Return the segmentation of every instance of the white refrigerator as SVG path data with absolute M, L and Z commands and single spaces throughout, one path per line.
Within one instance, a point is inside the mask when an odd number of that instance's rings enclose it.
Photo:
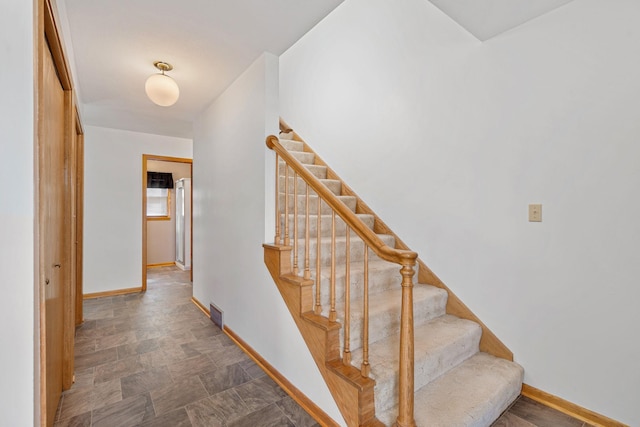
M 183 178 L 175 181 L 176 195 L 176 251 L 176 265 L 183 270 L 190 270 L 191 266 L 191 178 Z

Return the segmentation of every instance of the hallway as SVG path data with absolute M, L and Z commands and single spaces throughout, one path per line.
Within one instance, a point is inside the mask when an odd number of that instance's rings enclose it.
M 319 425 L 283 391 L 241 350 L 206 317 L 190 300 L 192 294 L 189 274 L 174 267 L 148 269 L 148 289 L 146 293 L 84 300 L 85 323 L 77 330 L 75 355 L 76 381 L 71 389 L 63 393 L 56 417 L 55 427 L 123 427 L 130 426 L 183 427 L 259 427 L 269 426 L 310 427 Z M 580 427 L 588 425 L 521 396 L 517 402 L 491 427 Z
M 77 330 L 75 354 L 76 376 L 74 386 L 63 394 L 56 417 L 56 427 L 85 426 L 105 427 L 146 426 L 198 427 L 282 426 L 304 427 L 317 426 L 314 420 L 301 408 L 191 302 L 192 289 L 188 273 L 173 267 L 148 269 L 148 291 L 144 293 L 84 300 L 85 323 Z

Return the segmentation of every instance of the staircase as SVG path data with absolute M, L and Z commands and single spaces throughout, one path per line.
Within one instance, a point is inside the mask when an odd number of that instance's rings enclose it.
M 265 244 L 265 262 L 305 340 L 348 426 L 419 426 L 423 427 L 490 426 L 518 396 L 522 387 L 523 369 L 512 361 L 512 354 L 435 276 L 337 176 L 303 141 L 269 137 L 266 144 L 276 152 L 277 232 L 273 244 Z

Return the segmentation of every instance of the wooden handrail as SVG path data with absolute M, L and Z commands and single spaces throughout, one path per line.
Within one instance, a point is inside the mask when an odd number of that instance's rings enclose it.
M 423 261 L 418 258 L 416 261 L 419 268 L 418 279 L 419 283 L 429 284 L 445 290 L 448 294 L 446 313 L 470 320 L 479 324 L 482 329 L 482 334 L 480 342 L 480 351 L 485 352 L 506 360 L 513 361 L 514 359 L 513 353 L 508 348 L 460 299 Z M 357 204 L 359 213 L 373 215 L 375 219 L 374 229 L 377 233 L 388 234 L 395 237 L 395 248 L 410 249 L 381 219 L 365 202 L 358 198 Z M 347 185 L 343 181 L 342 194 L 356 196 L 358 195 Z M 291 130 L 291 128 L 281 117 L 279 120 L 280 130 Z M 340 179 L 338 175 L 330 168 L 327 169 L 329 179 Z M 323 160 L 318 157 L 315 164 L 327 166 Z M 293 140 L 303 141 L 294 131 Z
M 393 248 L 387 245 L 369 228 L 339 199 L 316 177 L 301 163 L 282 146 L 276 136 L 271 135 L 266 138 L 266 143 L 267 147 L 275 151 L 285 162 L 290 167 L 311 187 L 326 204 L 330 206 L 351 229 L 381 258 L 387 261 L 405 266 L 414 266 L 417 258 L 417 253 L 411 251 Z
M 289 168 L 293 169 L 296 180 L 294 186 L 294 203 L 297 207 L 297 175 L 307 183 L 307 191 L 310 186 L 318 196 L 318 240 L 316 244 L 317 259 L 316 314 L 320 314 L 320 236 L 321 201 L 325 203 L 332 209 L 331 281 L 330 298 L 331 310 L 329 320 L 336 321 L 335 300 L 335 213 L 346 223 L 346 230 L 352 229 L 364 242 L 364 275 L 363 356 L 361 376 L 369 377 L 368 344 L 368 251 L 370 247 L 381 259 L 401 265 L 402 285 L 401 320 L 399 358 L 399 379 L 398 383 L 399 413 L 394 426 L 399 427 L 415 427 L 414 412 L 414 340 L 413 317 L 413 283 L 412 279 L 417 258 L 417 253 L 407 250 L 392 248 L 386 244 L 331 191 L 300 162 L 281 145 L 278 137 L 271 135 L 266 138 L 266 146 L 273 150 L 285 163 L 285 222 L 288 217 L 288 182 Z M 285 245 L 289 245 L 287 237 L 285 233 Z M 297 225 L 297 211 L 294 207 L 296 214 L 294 220 Z M 348 233 L 345 240 L 351 240 Z M 279 166 L 275 169 L 279 175 Z M 285 225 L 286 232 L 289 225 Z M 296 232 L 294 238 L 298 237 Z

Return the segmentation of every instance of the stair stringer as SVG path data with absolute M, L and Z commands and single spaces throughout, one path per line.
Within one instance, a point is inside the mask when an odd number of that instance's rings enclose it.
M 362 377 L 359 370 L 350 365 L 345 365 L 340 358 L 340 341 L 339 334 L 341 325 L 313 312 L 312 281 L 291 274 L 291 254 L 292 248 L 288 246 L 264 244 L 264 261 L 308 348 L 344 419 L 348 426 L 369 427 L 384 427 L 382 423 L 375 418 L 374 380 Z
M 513 354 L 510 350 L 462 301 L 418 256 L 416 260 L 418 271 L 418 283 L 431 285 L 445 290 L 448 294 L 446 313 L 478 323 L 482 329 L 482 334 L 479 347 L 481 351 L 506 360 L 513 361 Z M 350 187 L 345 182 L 294 130 L 292 139 L 304 143 L 304 151 L 315 155 L 314 165 L 327 167 L 327 179 L 341 181 L 341 196 L 352 196 L 356 198 L 356 214 L 368 214 L 374 216 L 374 232 L 378 234 L 386 234 L 395 237 L 395 249 L 411 250 Z M 292 130 L 285 121 L 280 118 L 280 130 Z

